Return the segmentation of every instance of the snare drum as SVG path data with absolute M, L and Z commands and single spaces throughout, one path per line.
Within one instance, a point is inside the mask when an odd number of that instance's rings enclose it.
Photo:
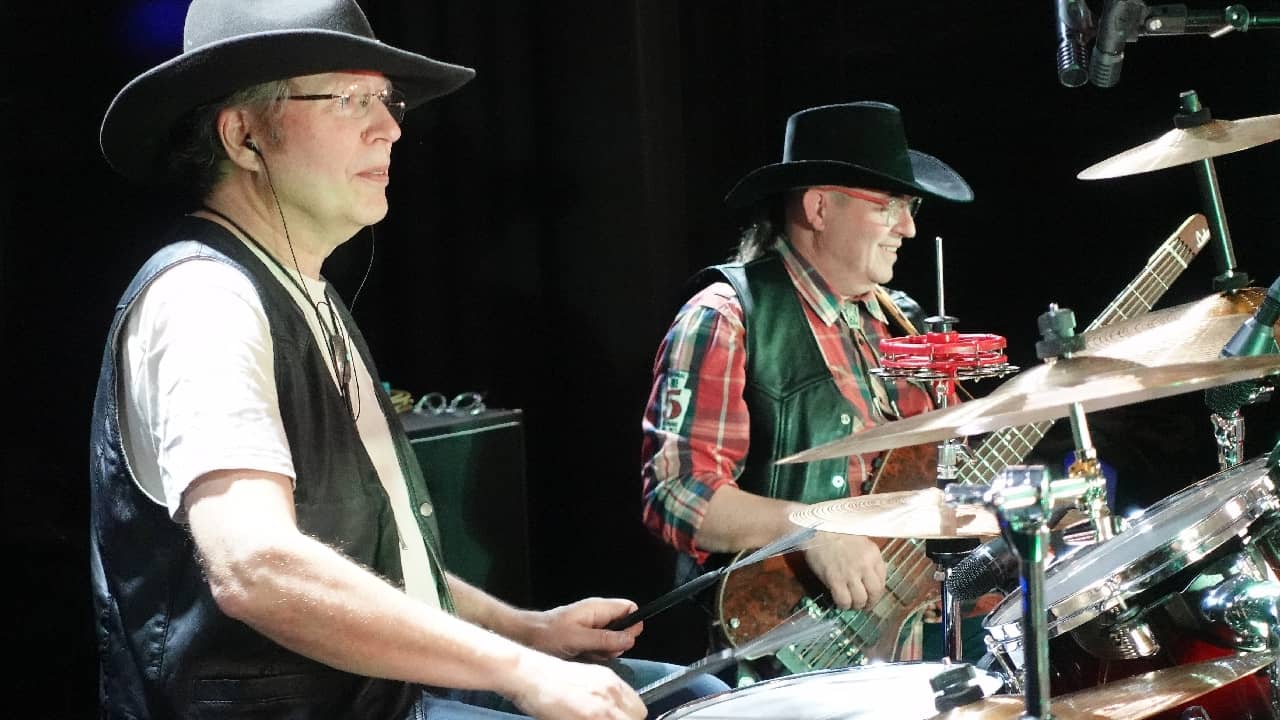
M 728 692 L 701 698 L 681 706 L 662 716 L 661 720 L 709 720 L 727 718 L 746 720 L 775 720 L 782 717 L 791 720 L 926 720 L 938 714 L 930 681 L 941 672 L 957 666 L 938 663 L 908 662 L 851 667 L 843 669 L 818 671 L 773 679 Z M 986 697 L 1000 690 L 1004 680 L 991 673 L 975 669 L 977 683 Z
M 1114 538 L 1082 548 L 1047 569 L 1044 594 L 1047 613 L 1051 691 L 1054 695 L 1096 686 L 1108 681 L 1228 653 L 1199 614 L 1197 593 L 1232 577 L 1243 575 L 1261 580 L 1275 579 L 1273 555 L 1264 551 L 1280 501 L 1261 457 L 1200 481 L 1155 504 Z M 993 658 L 1012 676 L 1010 685 L 1017 690 L 1024 665 L 1021 590 L 1015 590 L 996 607 L 984 622 Z M 1229 717 L 1249 717 L 1237 707 Z M 1266 694 L 1259 689 L 1249 689 L 1249 694 Z

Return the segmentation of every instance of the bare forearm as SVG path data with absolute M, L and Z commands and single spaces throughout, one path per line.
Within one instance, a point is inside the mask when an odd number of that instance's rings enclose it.
M 529 645 L 528 628 L 533 612 L 514 607 L 457 577 L 449 573 L 448 578 L 458 617 L 524 645 Z
M 242 559 L 211 565 L 210 579 L 223 610 L 285 647 L 329 665 L 354 673 L 449 687 L 493 690 L 508 696 L 518 689 L 506 686 L 530 650 L 409 597 L 320 542 L 299 534 L 262 544 L 259 550 Z
M 775 499 L 752 494 L 732 486 L 723 486 L 713 494 L 701 523 L 695 535 L 695 543 L 701 549 L 713 552 L 734 552 L 761 547 L 782 536 L 798 529 L 789 519 L 790 513 L 804 506 L 799 503 Z

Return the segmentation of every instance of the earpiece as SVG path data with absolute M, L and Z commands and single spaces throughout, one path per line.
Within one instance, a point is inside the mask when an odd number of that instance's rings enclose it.
M 246 137 L 243 144 L 254 153 L 261 155 L 261 152 L 256 144 L 251 137 Z

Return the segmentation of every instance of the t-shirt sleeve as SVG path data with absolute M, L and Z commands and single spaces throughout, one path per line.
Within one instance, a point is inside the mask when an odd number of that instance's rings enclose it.
M 273 345 L 265 312 L 251 281 L 234 268 L 215 260 L 192 260 L 166 270 L 141 295 L 131 309 L 122 338 L 122 403 L 128 427 L 126 442 L 137 479 L 143 490 L 167 506 L 171 516 L 181 521 L 182 496 L 192 481 L 213 470 L 248 469 L 294 476 L 292 460 L 280 415 L 274 371 Z

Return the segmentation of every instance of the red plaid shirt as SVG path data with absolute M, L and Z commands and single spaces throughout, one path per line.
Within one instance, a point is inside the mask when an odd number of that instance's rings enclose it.
M 746 378 L 744 313 L 730 285 L 720 282 L 701 290 L 681 308 L 659 349 L 654 368 L 654 382 L 643 422 L 643 521 L 650 531 L 678 550 L 704 561 L 709 554 L 695 547 L 693 538 L 714 492 L 724 485 L 735 485 L 748 450 L 749 416 L 743 393 Z M 928 391 L 907 382 L 896 382 L 896 414 L 880 379 L 866 373 L 867 368 L 878 366 L 878 340 L 892 336 L 873 292 L 858 298 L 840 298 L 814 269 L 784 241 L 775 246 L 795 286 L 817 344 L 837 386 L 857 412 L 848 420 L 854 432 L 885 422 L 893 413 L 903 417 L 933 409 Z M 859 494 L 879 453 L 851 457 L 847 477 L 851 495 Z

